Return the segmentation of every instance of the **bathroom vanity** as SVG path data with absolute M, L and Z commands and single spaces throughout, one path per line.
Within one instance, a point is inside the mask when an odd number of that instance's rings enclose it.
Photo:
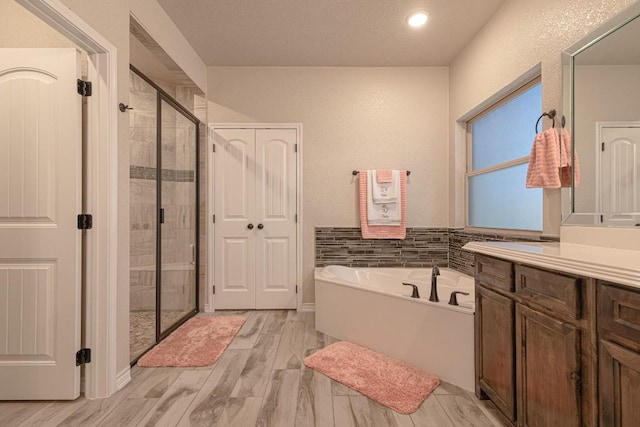
M 475 273 L 476 293 L 475 337 L 476 393 L 479 398 L 490 400 L 516 426 L 640 426 L 640 291 L 640 252 L 564 243 L 468 243 L 464 248 L 476 253 Z

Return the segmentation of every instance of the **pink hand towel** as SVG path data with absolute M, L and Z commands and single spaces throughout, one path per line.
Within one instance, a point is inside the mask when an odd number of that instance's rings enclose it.
M 538 187 L 547 188 L 558 188 L 561 186 L 559 170 L 560 166 L 560 143 L 556 128 L 551 128 L 536 135 L 530 156 L 528 170 L 527 169 L 526 188 L 533 188 Z
M 359 173 L 359 193 L 360 215 L 362 235 L 363 239 L 404 239 L 406 236 L 406 200 L 407 178 L 406 171 L 401 171 L 400 174 L 401 193 L 400 197 L 401 209 L 401 226 L 379 225 L 375 225 L 369 226 L 367 216 L 367 171 L 362 169 Z
M 387 169 L 383 169 L 385 170 L 376 170 L 376 182 L 379 183 L 388 183 L 392 182 L 392 172 L 394 171 Z

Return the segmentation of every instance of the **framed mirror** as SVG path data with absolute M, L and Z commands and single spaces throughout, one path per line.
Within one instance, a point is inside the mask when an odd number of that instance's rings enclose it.
M 567 132 L 571 135 L 573 148 L 572 163 L 574 174 L 571 187 L 562 191 L 562 212 L 563 224 L 611 227 L 640 227 L 640 7 L 632 7 L 606 25 L 563 53 L 563 101 Z

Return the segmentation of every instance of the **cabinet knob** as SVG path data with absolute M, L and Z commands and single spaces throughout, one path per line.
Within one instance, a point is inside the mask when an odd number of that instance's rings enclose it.
M 262 229 L 264 228 L 264 225 L 260 223 L 260 224 L 257 225 L 257 228 L 261 230 Z
M 248 229 L 250 230 L 254 228 L 254 225 L 251 223 L 250 222 L 247 226 Z

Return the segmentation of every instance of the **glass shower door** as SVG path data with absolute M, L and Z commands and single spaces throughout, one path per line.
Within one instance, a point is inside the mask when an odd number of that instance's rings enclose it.
M 157 339 L 156 287 L 157 249 L 157 116 L 157 90 L 132 70 L 130 76 L 130 104 L 133 109 L 129 111 L 130 129 L 130 306 L 130 360 L 134 360 L 154 345 Z
M 196 210 L 198 205 L 196 171 L 197 123 L 190 117 L 182 113 L 172 100 L 161 95 L 160 109 L 161 117 L 159 162 L 162 166 L 159 183 L 160 197 L 159 212 L 161 224 L 160 231 L 160 272 L 161 276 L 159 294 L 159 335 L 164 336 L 180 320 L 196 310 L 197 272 L 197 215 Z

